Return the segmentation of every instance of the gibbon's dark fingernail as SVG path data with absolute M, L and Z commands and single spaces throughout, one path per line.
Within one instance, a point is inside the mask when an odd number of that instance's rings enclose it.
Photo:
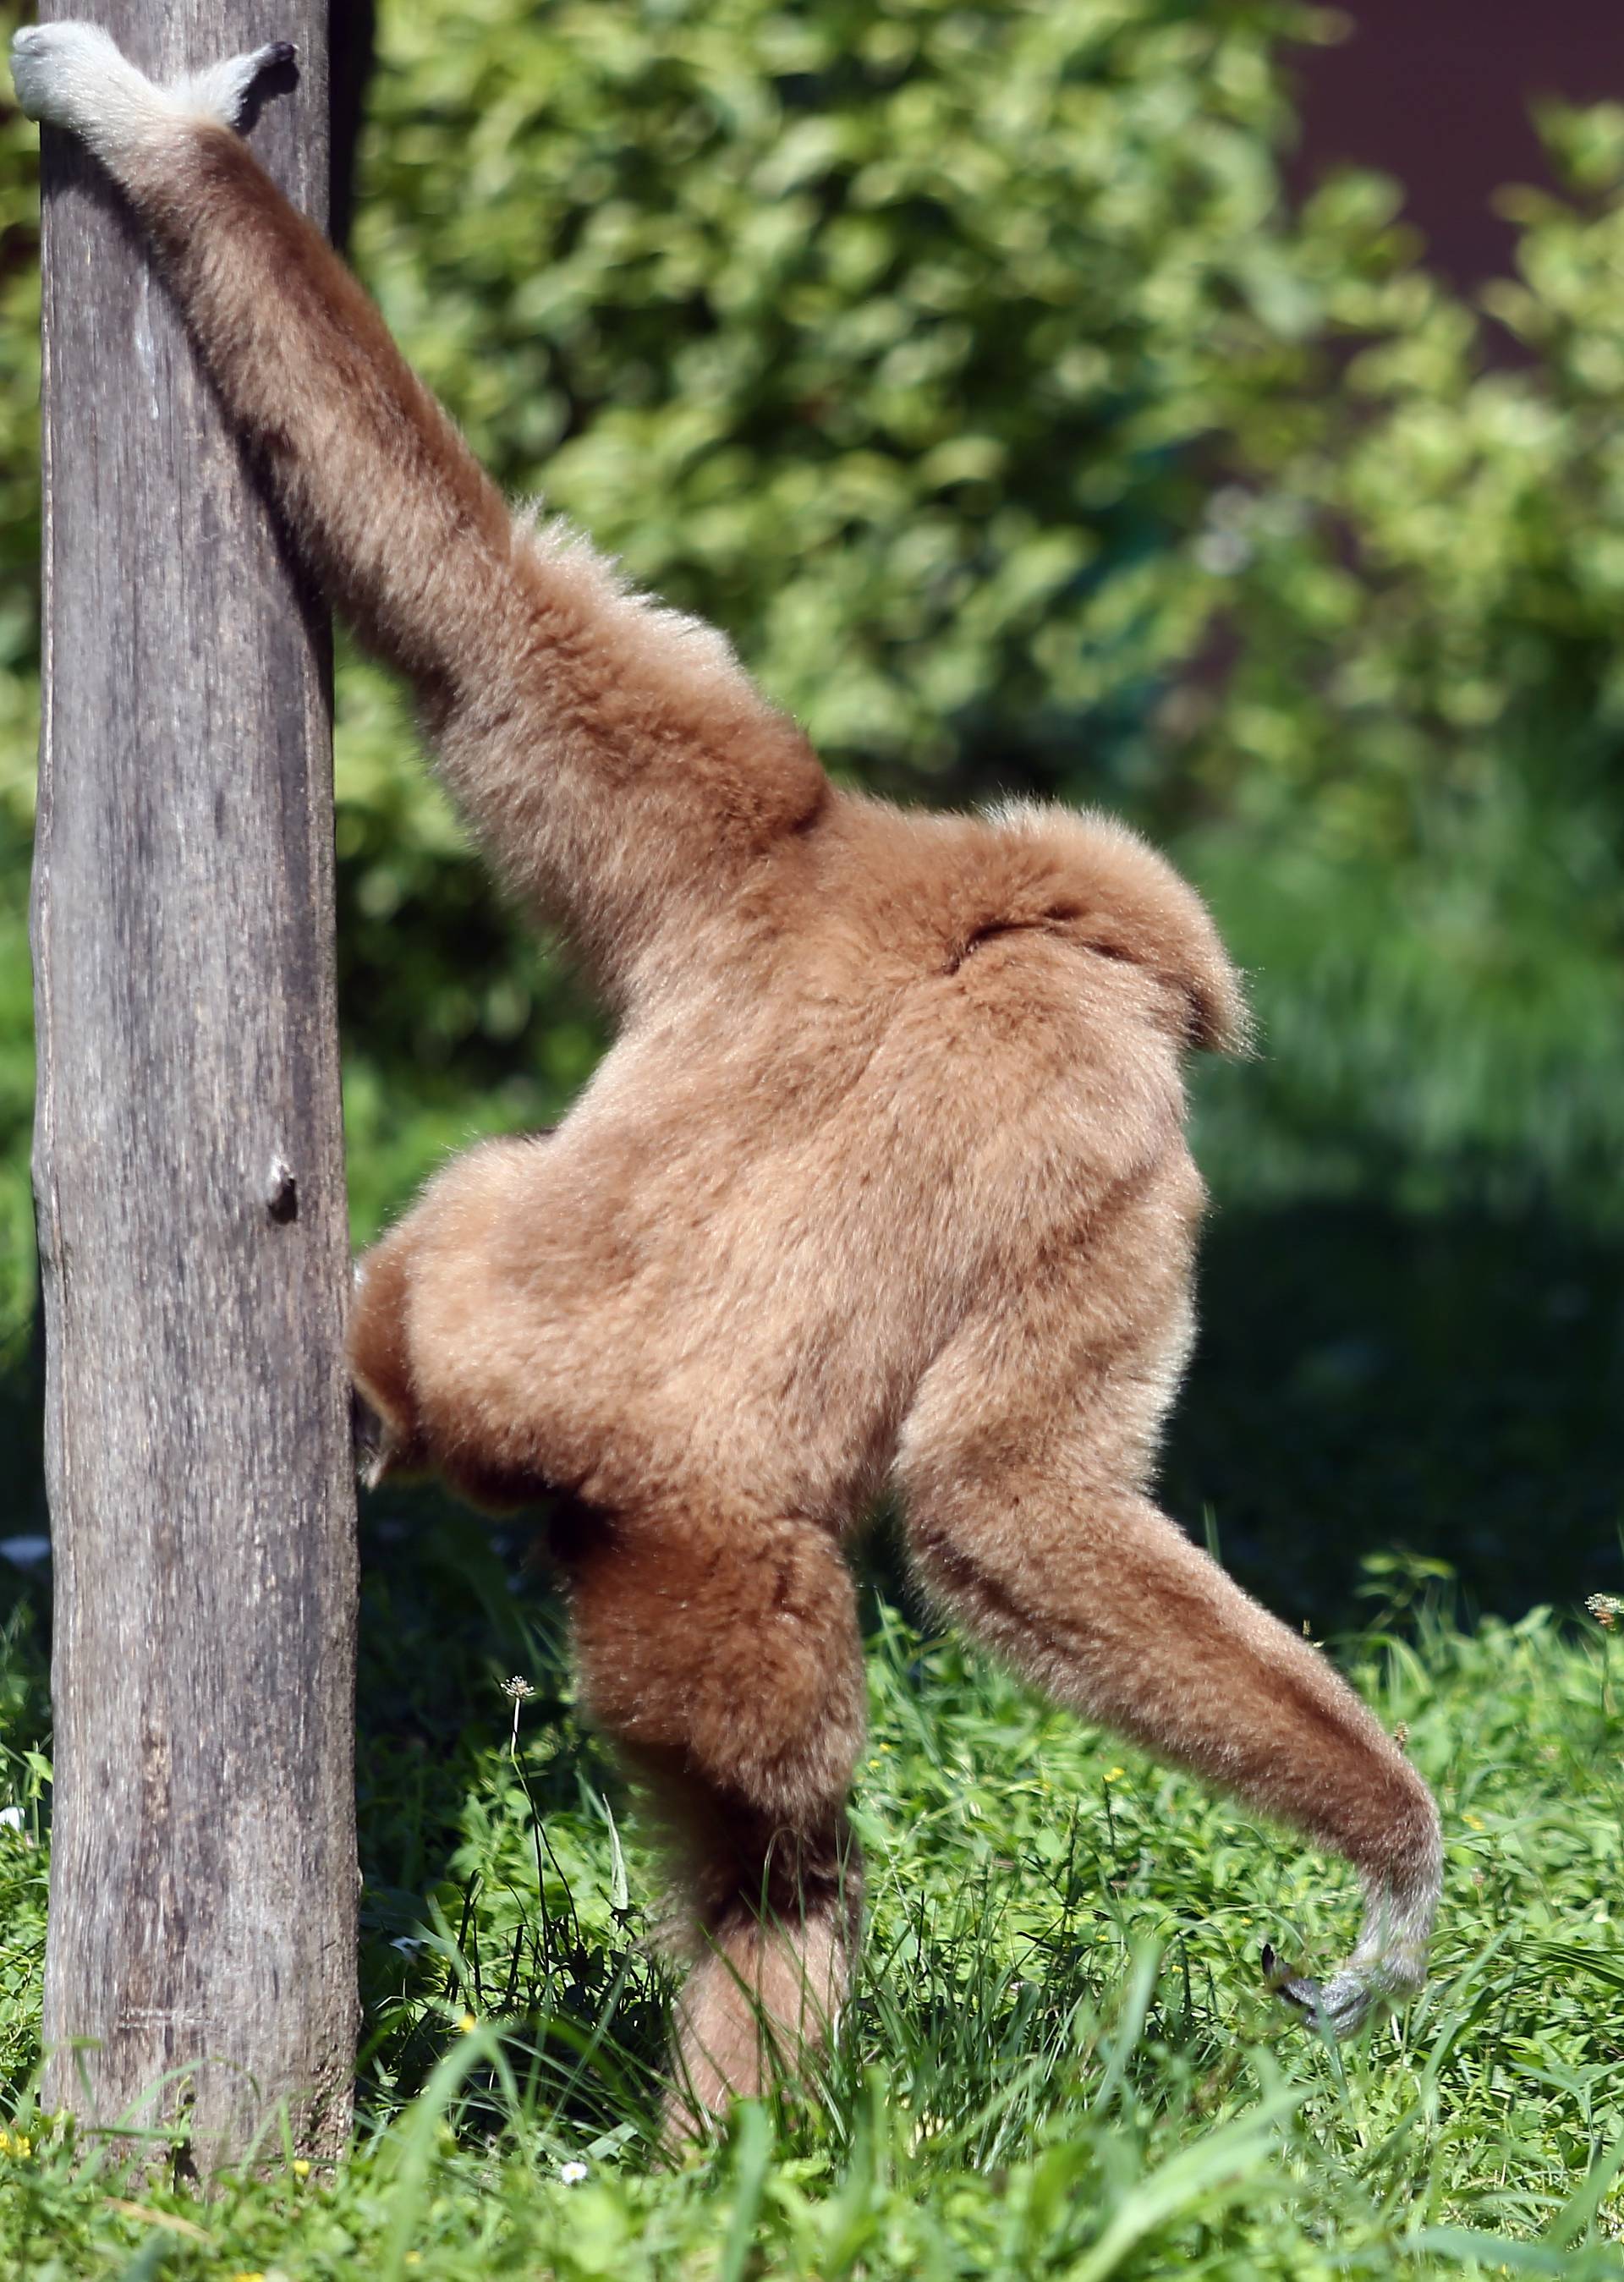
M 1300 1976 L 1294 1976 L 1270 1944 L 1266 1942 L 1263 1944 L 1262 1963 L 1265 1984 L 1270 1993 L 1304 2011 L 1311 2010 L 1317 1994 L 1317 1984 Z
M 284 66 L 291 65 L 296 61 L 297 52 L 294 43 L 285 41 L 279 41 L 270 44 L 265 51 L 265 60 L 268 67 Z

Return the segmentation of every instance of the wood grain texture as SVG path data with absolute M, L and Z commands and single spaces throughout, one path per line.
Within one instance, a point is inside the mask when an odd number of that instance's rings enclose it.
M 47 1471 L 55 1549 L 55 1807 L 44 2021 L 47 2101 L 106 2125 L 190 2115 L 199 2165 L 237 2154 L 285 2100 L 305 2153 L 327 2155 L 347 2136 L 357 2014 L 354 1777 L 354 1508 L 342 1326 L 348 1278 L 334 984 L 329 633 L 200 375 L 162 283 L 113 190 L 77 150 L 52 133 L 44 143 L 45 690 L 33 922 L 39 1056 L 35 1181 L 47 1326 Z M 320 214 L 328 188 L 326 0 L 80 0 L 45 13 L 94 14 L 157 77 L 283 35 L 299 47 L 298 87 L 265 103 L 252 140 L 291 196 Z

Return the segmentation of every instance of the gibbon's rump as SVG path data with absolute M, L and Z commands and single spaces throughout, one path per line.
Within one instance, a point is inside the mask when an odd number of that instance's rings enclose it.
M 843 1805 L 863 1733 L 863 1672 L 843 1538 L 882 1485 L 899 1491 L 912 1562 L 932 1600 L 1055 1697 L 1236 1792 L 1357 1867 L 1367 1907 L 1355 1954 L 1329 1982 L 1279 1984 L 1326 2026 L 1343 2030 L 1420 1980 L 1441 1868 L 1437 1815 L 1425 1785 L 1325 1659 L 1246 1596 L 1156 1509 L 1149 1492 L 1157 1438 L 1191 1342 L 1190 1266 L 1203 1191 L 1184 1142 L 1183 1057 L 1243 1037 L 1239 986 L 1201 901 L 1146 842 L 1109 819 L 1024 803 L 977 817 L 913 814 L 832 786 L 799 729 L 758 694 L 719 633 L 641 597 L 579 538 L 513 517 L 334 253 L 268 179 L 230 124 L 268 49 L 158 89 L 89 27 L 58 23 L 19 34 L 12 66 L 25 108 L 89 143 L 147 227 L 200 352 L 306 554 L 366 640 L 413 683 L 443 779 L 509 889 L 567 930 L 619 1021 L 616 1044 L 554 1137 L 489 1142 L 451 1164 L 360 1265 L 350 1345 L 355 1381 L 380 1423 L 382 1464 L 428 1468 L 485 1502 L 559 1493 L 571 1518 L 558 1544 L 587 1699 L 672 1831 L 695 1960 L 678 2002 L 676 2123 L 758 2088 L 773 2047 L 790 2063 L 828 2033 L 851 1985 L 861 1882 Z

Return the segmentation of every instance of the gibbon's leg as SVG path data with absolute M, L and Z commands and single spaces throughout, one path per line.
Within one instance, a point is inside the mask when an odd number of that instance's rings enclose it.
M 912 1559 L 934 1601 L 1057 1700 L 1208 1779 L 1355 1864 L 1367 1903 L 1359 1944 L 1347 1964 L 1323 1985 L 1285 1978 L 1264 1952 L 1270 1982 L 1337 2034 L 1356 2029 L 1377 2001 L 1418 1987 L 1441 1873 L 1437 1812 L 1426 1785 L 1327 1660 L 1251 1600 L 1142 1493 L 1147 1451 L 1183 1352 L 1183 1324 L 1169 1311 L 1138 1330 L 1124 1316 L 1125 1257 L 1102 1262 L 1082 1256 L 997 1314 L 971 1323 L 929 1372 L 904 1433 L 898 1464 Z M 1115 1286 L 1111 1320 L 1091 1321 L 1087 1287 L 1103 1271 Z
M 678 1519 L 588 1516 L 561 1548 L 586 1703 L 644 1786 L 672 1840 L 693 1960 L 676 2007 L 677 2076 L 668 2123 L 677 2137 L 735 2097 L 758 2093 L 775 2056 L 789 2066 L 828 2040 L 850 1991 L 860 1913 L 860 1865 L 843 1806 L 865 1725 L 864 1676 L 851 1578 L 832 1534 L 811 1520 L 724 1517 L 695 1510 Z
M 501 1331 L 509 1296 L 493 1277 L 488 1254 L 491 1236 L 534 1209 L 537 1153 L 551 1145 L 546 1132 L 484 1140 L 439 1170 L 409 1211 L 357 1261 L 346 1345 L 351 1375 L 361 1408 L 357 1423 L 357 1451 L 369 1487 L 392 1474 L 433 1470 L 473 1504 L 501 1510 L 531 1503 L 548 1488 L 558 1486 L 514 1410 L 509 1374 L 480 1369 L 481 1340 Z M 422 1316 L 449 1300 L 460 1329 L 449 1336 L 423 1331 Z
M 230 125 L 257 74 L 292 57 L 280 43 L 160 89 L 127 62 L 104 31 L 55 22 L 16 34 L 12 68 L 23 109 L 82 138 L 119 183 L 155 243 L 186 321 L 234 423 L 254 450 L 292 530 L 334 599 L 369 643 L 416 685 L 448 787 L 511 888 L 566 926 L 612 997 L 631 997 L 644 959 L 657 973 L 689 952 L 695 921 L 727 897 L 766 849 L 790 842 L 819 812 L 830 789 L 801 732 L 761 697 L 715 630 L 648 603 L 581 541 L 517 524 L 439 405 L 405 364 L 376 309 L 321 235 L 278 191 Z

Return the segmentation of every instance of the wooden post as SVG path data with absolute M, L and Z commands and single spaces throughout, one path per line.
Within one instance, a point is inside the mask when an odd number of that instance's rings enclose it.
M 303 2153 L 330 2154 L 347 2136 L 358 2008 L 353 1752 L 354 1512 L 342 1324 L 348 1277 L 334 982 L 328 624 L 298 577 L 143 245 L 107 182 L 66 139 L 47 134 L 44 152 L 44 696 L 33 928 L 39 1058 L 35 1182 L 47 1332 L 47 1472 L 55 1549 L 55 1797 L 44 2022 L 47 2100 L 104 2128 L 189 2116 L 198 2165 L 239 2155 L 285 2100 Z M 249 0 L 100 0 L 94 12 L 136 63 L 159 78 L 284 35 L 299 43 L 298 89 L 263 105 L 253 144 L 296 200 L 324 213 L 328 187 L 327 0 L 281 0 L 273 23 Z

